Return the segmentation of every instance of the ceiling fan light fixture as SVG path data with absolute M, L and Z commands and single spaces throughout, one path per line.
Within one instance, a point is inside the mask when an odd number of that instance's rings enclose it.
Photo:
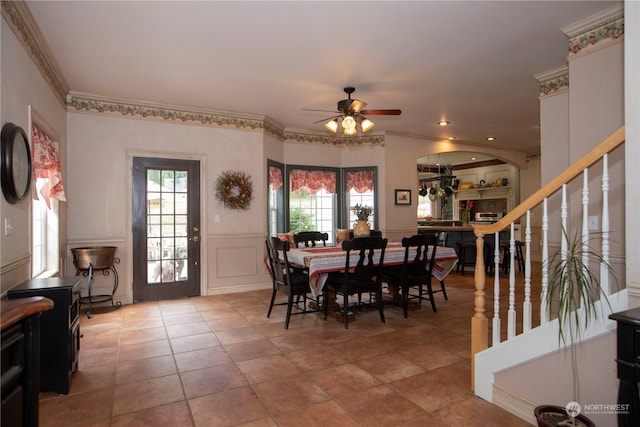
M 356 135 L 357 131 L 355 127 L 351 128 L 348 128 L 344 129 L 344 134 L 350 136 Z
M 337 119 L 334 119 L 324 124 L 325 128 L 333 133 L 336 133 L 338 128 L 338 123 Z
M 342 121 L 342 126 L 346 133 L 347 130 L 354 130 L 355 132 L 356 127 L 356 123 L 355 119 L 351 116 L 345 116 Z
M 375 125 L 376 124 L 367 118 L 364 118 L 361 123 L 361 127 L 363 132 L 367 132 L 372 129 Z

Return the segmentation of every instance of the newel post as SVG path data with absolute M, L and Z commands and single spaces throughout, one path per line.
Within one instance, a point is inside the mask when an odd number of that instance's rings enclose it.
M 476 232 L 476 258 L 474 280 L 475 283 L 474 314 L 471 320 L 471 381 L 472 389 L 474 388 L 475 368 L 475 355 L 488 347 L 488 320 L 485 314 L 485 275 L 484 252 L 484 234 Z

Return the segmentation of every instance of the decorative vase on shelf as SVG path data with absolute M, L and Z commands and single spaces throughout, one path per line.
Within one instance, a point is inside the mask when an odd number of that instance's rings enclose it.
M 463 225 L 469 225 L 470 223 L 470 211 L 468 210 L 462 210 L 461 214 L 461 218 L 463 223 Z
M 370 224 L 366 221 L 359 220 L 354 223 L 353 233 L 355 238 L 356 237 L 363 237 L 370 236 Z

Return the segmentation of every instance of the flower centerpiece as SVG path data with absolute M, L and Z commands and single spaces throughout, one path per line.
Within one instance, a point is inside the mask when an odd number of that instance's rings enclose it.
M 373 210 L 371 207 L 357 204 L 351 209 L 357 218 L 353 231 L 354 237 L 369 236 L 370 234 L 370 224 L 367 222 Z
M 462 212 L 461 213 L 461 217 L 463 224 L 469 224 L 470 220 L 471 212 L 472 207 L 473 209 L 473 201 L 469 200 L 467 200 L 463 206 Z
M 360 222 L 361 221 L 368 221 L 368 219 L 371 214 L 373 209 L 371 207 L 358 204 L 356 204 L 352 209 L 352 210 Z

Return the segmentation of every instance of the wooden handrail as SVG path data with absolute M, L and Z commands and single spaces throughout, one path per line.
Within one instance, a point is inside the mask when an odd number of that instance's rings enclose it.
M 602 158 L 604 154 L 611 152 L 625 141 L 625 127 L 622 126 L 590 151 L 571 165 L 564 171 L 534 193 L 497 222 L 489 225 L 474 225 L 474 232 L 476 236 L 491 234 L 501 231 L 513 222 L 522 217 L 528 211 L 542 202 L 544 198 L 548 197 L 560 189 L 562 185 L 570 181 Z
M 488 319 L 485 314 L 485 286 L 486 282 L 484 258 L 484 236 L 500 232 L 519 219 L 545 199 L 561 189 L 563 185 L 572 180 L 585 170 L 600 160 L 606 154 L 612 151 L 625 141 L 625 130 L 624 126 L 617 130 L 561 173 L 521 203 L 496 223 L 488 225 L 473 225 L 473 230 L 476 237 L 476 261 L 474 277 L 475 287 L 474 314 L 471 320 L 471 351 L 472 387 L 474 386 L 475 376 L 475 359 L 474 355 L 488 347 Z

